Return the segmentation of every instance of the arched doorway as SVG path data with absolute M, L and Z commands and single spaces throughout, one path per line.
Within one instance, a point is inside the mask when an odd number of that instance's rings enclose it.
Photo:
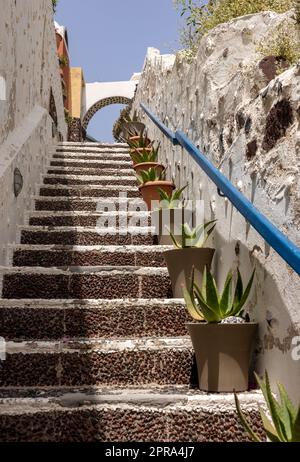
M 100 100 L 91 107 L 87 112 L 83 119 L 82 125 L 85 130 L 87 129 L 89 123 L 92 118 L 98 111 L 107 106 L 115 104 L 122 104 L 126 105 L 130 104 L 132 100 L 126 97 L 118 96 L 113 96 L 115 97 L 111 97 L 105 98 Z

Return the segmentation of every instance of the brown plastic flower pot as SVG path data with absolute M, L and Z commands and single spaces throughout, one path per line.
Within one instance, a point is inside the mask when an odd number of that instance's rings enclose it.
M 141 171 L 147 171 L 152 168 L 156 168 L 155 169 L 158 174 L 164 173 L 165 169 L 164 165 L 154 162 L 144 162 L 146 163 L 142 163 L 136 164 L 134 165 L 134 169 L 137 174 L 140 174 Z
M 160 245 L 173 245 L 173 242 L 171 238 L 168 230 L 170 230 L 174 236 L 178 243 L 182 243 L 182 226 L 187 223 L 191 228 L 193 224 L 193 212 L 191 209 L 183 208 L 175 208 L 173 209 L 167 209 L 157 210 L 153 211 L 151 215 L 152 219 L 152 226 L 154 226 L 158 237 L 158 241 Z
M 240 392 L 248 390 L 249 374 L 249 370 L 254 341 L 258 327 L 258 323 L 228 324 L 210 324 L 206 323 L 188 323 L 187 325 L 191 338 L 196 357 L 199 386 L 200 390 L 211 392 L 231 392 L 235 391 Z
M 195 267 L 195 281 L 201 286 L 203 274 L 205 267 L 210 271 L 212 260 L 216 249 L 208 248 L 197 248 L 189 247 L 191 248 L 175 249 L 164 252 L 164 256 L 168 269 L 171 280 L 174 298 L 183 298 L 183 288 L 190 286 L 192 270 Z
M 153 210 L 153 208 L 160 200 L 160 195 L 159 188 L 165 192 L 170 196 L 175 188 L 175 186 L 172 182 L 160 180 L 162 181 L 150 181 L 138 187 L 142 195 L 143 199 L 146 203 L 149 210 Z

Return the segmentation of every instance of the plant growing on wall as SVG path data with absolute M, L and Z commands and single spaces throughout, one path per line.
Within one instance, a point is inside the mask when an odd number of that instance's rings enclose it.
M 257 51 L 261 53 L 265 57 L 269 56 L 273 56 L 277 58 L 281 62 L 289 66 L 294 64 L 298 62 L 300 58 L 300 43 L 297 37 L 297 25 L 289 21 L 285 21 L 277 27 L 270 35 L 261 42 L 257 48 Z M 278 71 L 280 74 L 281 68 L 279 63 Z
M 185 27 L 182 36 L 182 45 L 186 48 L 193 49 L 197 49 L 197 45 L 202 37 L 210 30 L 218 25 L 229 21 L 240 16 L 266 11 L 274 11 L 278 13 L 282 13 L 294 7 L 297 0 L 209 0 L 207 3 L 201 0 L 174 0 L 175 6 L 181 11 L 181 16 L 185 18 Z
M 58 5 L 58 0 L 52 0 L 52 5 L 54 13 L 56 11 L 57 3 Z
M 300 405 L 297 410 L 292 403 L 283 385 L 279 384 L 278 385 L 280 401 L 276 400 L 272 393 L 269 378 L 266 370 L 264 380 L 262 380 L 256 375 L 257 382 L 264 396 L 269 413 L 269 417 L 261 408 L 260 413 L 264 429 L 270 442 L 300 442 Z M 256 442 L 261 442 L 261 440 L 251 427 L 250 423 L 248 422 L 241 409 L 237 395 L 235 393 L 235 399 L 236 407 L 241 423 L 252 439 Z

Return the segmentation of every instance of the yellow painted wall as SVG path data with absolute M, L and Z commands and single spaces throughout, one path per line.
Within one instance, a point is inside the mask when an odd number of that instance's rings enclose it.
M 81 118 L 82 116 L 81 111 L 82 113 L 82 101 L 83 91 L 85 84 L 82 68 L 70 68 L 71 78 L 71 89 L 72 105 L 71 116 L 77 118 Z

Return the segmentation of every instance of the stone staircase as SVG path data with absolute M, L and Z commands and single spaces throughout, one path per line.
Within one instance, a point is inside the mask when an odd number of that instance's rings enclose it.
M 29 213 L 28 222 L 20 231 L 20 243 L 11 247 L 11 267 L 2 268 L 2 299 L 0 303 L 0 335 L 7 340 L 7 359 L 0 362 L 0 441 L 157 441 L 161 442 L 246 441 L 247 437 L 238 423 L 232 394 L 208 394 L 197 391 L 193 351 L 185 326 L 187 318 L 183 301 L 172 299 L 171 285 L 162 254 L 164 248 L 155 244 L 149 215 L 140 199 L 126 144 L 109 145 L 62 143 L 57 148 L 40 188 L 40 195 L 34 198 L 35 210 Z M 259 428 L 257 405 L 261 400 L 260 394 L 254 391 L 239 396 L 243 407 Z

